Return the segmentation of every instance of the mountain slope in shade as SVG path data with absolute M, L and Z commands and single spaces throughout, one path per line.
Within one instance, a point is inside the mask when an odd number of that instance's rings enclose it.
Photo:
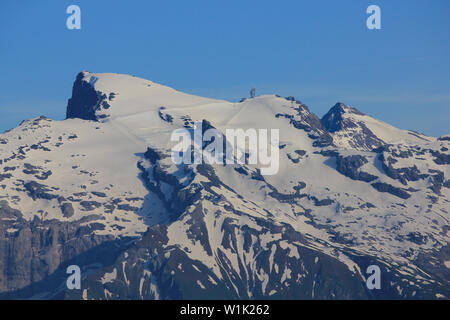
M 376 148 L 389 144 L 421 144 L 425 142 L 431 142 L 436 140 L 436 138 L 426 136 L 417 132 L 398 129 L 386 123 L 367 115 L 352 107 L 347 106 L 342 103 L 338 103 L 330 109 L 328 113 L 324 115 L 321 121 L 324 126 L 332 135 L 336 144 L 340 147 L 354 149 L 364 151 L 370 151 Z
M 0 297 L 91 299 L 274 298 L 283 299 L 446 298 L 450 296 L 449 280 L 450 252 L 448 243 L 450 187 L 450 141 L 446 136 L 436 139 L 397 129 L 341 104 L 337 105 L 321 120 L 299 101 L 274 95 L 260 96 L 237 103 L 193 96 L 150 81 L 127 75 L 82 73 L 77 76 L 67 108 L 67 120 L 56 121 L 43 117 L 27 121 L 9 132 L 0 135 Z M 261 176 L 261 167 L 250 165 L 174 164 L 171 159 L 171 133 L 176 129 L 194 130 L 195 121 L 222 131 L 232 128 L 280 129 L 280 167 L 277 175 Z M 77 263 L 83 270 L 82 291 L 65 289 L 65 267 Z M 377 264 L 382 269 L 382 290 L 368 290 L 365 284 L 367 265 Z

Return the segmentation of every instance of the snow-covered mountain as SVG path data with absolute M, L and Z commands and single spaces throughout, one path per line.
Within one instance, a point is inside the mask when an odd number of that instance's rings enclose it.
M 259 96 L 236 103 L 193 96 L 150 81 L 127 75 L 82 73 L 77 76 L 67 108 L 67 120 L 56 121 L 43 117 L 27 121 L 0 136 L 0 297 L 115 299 L 277 298 L 282 299 L 385 298 L 450 298 L 449 202 L 450 198 L 450 136 L 436 138 L 398 129 L 338 102 L 321 120 L 299 101 L 274 95 Z M 171 158 L 171 134 L 180 127 L 193 131 L 197 121 L 225 133 L 226 129 L 279 129 L 279 172 L 274 175 L 262 175 L 259 167 L 245 164 L 175 164 Z M 78 264 L 83 270 L 82 290 L 66 290 L 66 267 L 71 264 Z M 379 291 L 366 288 L 366 267 L 375 264 L 381 268 L 382 287 Z

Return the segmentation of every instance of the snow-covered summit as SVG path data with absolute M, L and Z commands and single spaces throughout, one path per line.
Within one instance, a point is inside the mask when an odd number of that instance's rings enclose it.
M 168 103 L 173 107 L 181 108 L 190 106 L 218 102 L 216 100 L 190 95 L 151 81 L 129 75 L 110 73 L 104 73 L 100 74 L 83 71 L 78 74 L 73 87 L 72 96 L 69 100 L 67 108 L 67 118 L 77 118 L 100 121 L 111 117 L 113 118 L 131 116 L 140 113 L 151 112 L 157 110 L 161 106 Z

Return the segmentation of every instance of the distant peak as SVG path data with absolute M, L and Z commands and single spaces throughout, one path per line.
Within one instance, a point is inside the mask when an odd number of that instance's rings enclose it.
M 348 113 L 352 113 L 354 114 L 365 115 L 357 109 L 349 106 L 341 102 L 337 102 L 329 111 L 327 114 L 332 113 L 341 113 L 339 114 Z
M 332 108 L 333 109 L 337 109 L 344 110 L 348 108 L 348 106 L 341 102 L 337 102 Z
M 341 102 L 337 102 L 322 118 L 321 121 L 324 127 L 331 133 L 342 130 L 347 125 L 352 125 L 348 121 L 344 121 L 343 114 L 348 114 L 365 115 L 355 108 L 348 106 Z M 347 122 L 346 124 L 343 122 Z

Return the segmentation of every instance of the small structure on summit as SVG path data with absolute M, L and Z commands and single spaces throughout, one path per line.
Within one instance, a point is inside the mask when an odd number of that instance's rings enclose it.
M 253 98 L 254 98 L 256 93 L 256 89 L 254 88 L 253 87 L 250 91 L 250 97 Z

